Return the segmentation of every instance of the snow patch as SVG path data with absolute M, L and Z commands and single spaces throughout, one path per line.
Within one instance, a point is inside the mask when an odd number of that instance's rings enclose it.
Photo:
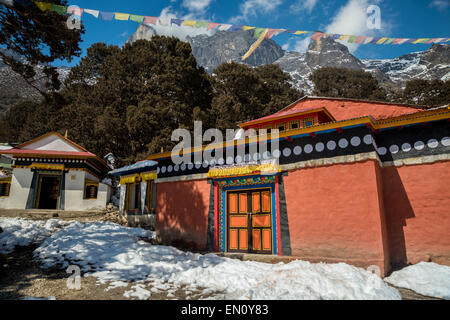
M 385 278 L 385 281 L 398 287 L 409 289 L 426 296 L 450 300 L 450 267 L 429 262 L 421 262 L 415 265 L 409 266 L 401 270 L 393 272 L 390 277 Z
M 0 253 L 7 254 L 12 252 L 16 246 L 27 246 L 34 243 L 39 243 L 64 226 L 68 225 L 69 223 L 55 219 L 51 219 L 46 221 L 36 221 L 18 218 L 6 218 L 0 217 L 0 227 L 4 230 L 0 235 Z
M 385 283 L 381 278 L 371 272 L 342 263 L 336 264 L 313 264 L 302 261 L 295 261 L 288 264 L 270 264 L 219 257 L 213 254 L 204 255 L 181 251 L 172 247 L 151 245 L 141 239 L 153 237 L 154 233 L 141 229 L 124 227 L 111 223 L 84 223 L 76 222 L 45 240 L 35 251 L 35 258 L 42 262 L 44 267 L 60 266 L 65 267 L 70 264 L 78 264 L 84 272 L 89 272 L 89 276 L 96 276 L 101 283 L 116 281 L 129 282 L 144 282 L 153 289 L 148 290 L 140 283 L 125 293 L 125 297 L 149 298 L 152 292 L 163 290 L 169 293 L 168 297 L 174 297 L 175 291 L 181 288 L 188 291 L 197 292 L 206 289 L 207 298 L 220 299 L 401 299 L 399 292 Z

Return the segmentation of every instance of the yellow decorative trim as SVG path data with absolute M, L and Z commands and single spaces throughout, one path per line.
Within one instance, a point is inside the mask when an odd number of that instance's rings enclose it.
M 97 186 L 98 188 L 99 182 L 87 179 L 85 179 L 85 186 Z
M 36 163 L 32 163 L 30 167 L 30 168 L 35 169 L 47 170 L 51 170 L 64 171 L 65 167 L 63 164 L 48 164 Z
M 139 174 L 135 174 L 130 176 L 125 176 L 120 179 L 120 184 L 123 185 L 128 184 L 132 184 L 137 183 L 141 181 L 140 175 Z
M 142 173 L 140 175 L 141 180 L 143 181 L 156 180 L 157 178 L 157 172 L 155 171 L 152 172 Z
M 315 125 L 315 119 L 313 118 L 304 118 L 306 119 L 302 119 L 302 126 L 303 128 L 307 128 L 311 127 Z M 312 125 L 308 126 L 305 124 L 308 122 L 312 122 Z
M 272 173 L 276 173 L 281 172 L 280 166 L 275 163 L 269 163 L 265 164 L 258 164 L 252 165 L 238 166 L 218 168 L 211 168 L 207 175 L 208 178 L 212 178 L 229 177 L 247 175 L 265 173 L 265 174 Z
M 0 178 L 0 183 L 11 183 L 12 179 L 12 177 L 9 177 L 5 178 Z

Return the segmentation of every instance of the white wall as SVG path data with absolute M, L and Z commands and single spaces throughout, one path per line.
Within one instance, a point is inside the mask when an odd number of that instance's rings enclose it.
M 7 209 L 25 209 L 32 181 L 33 176 L 33 172 L 29 169 L 19 168 L 14 168 L 13 173 L 9 197 L 5 198 L 0 198 L 0 208 Z
M 97 178 L 83 171 L 75 171 L 71 170 L 65 174 L 65 210 L 70 211 L 79 211 L 100 210 L 104 209 L 110 200 L 111 194 L 111 187 L 105 184 L 99 183 L 97 199 L 92 200 L 84 199 L 84 186 L 86 178 L 95 181 L 99 181 Z M 25 209 L 31 185 L 33 173 L 30 169 L 15 168 L 13 171 L 10 193 L 9 197 L 4 198 L 0 198 L 0 208 L 5 209 Z
M 21 149 L 36 150 L 42 150 L 63 151 L 72 151 L 78 152 L 82 151 L 66 141 L 55 135 L 51 135 L 49 136 L 44 138 L 24 147 Z
M 65 211 L 79 211 L 100 210 L 105 209 L 107 204 L 110 200 L 111 194 L 111 187 L 105 184 L 99 183 L 97 199 L 90 200 L 88 199 L 84 199 L 84 189 L 85 179 L 96 181 L 100 181 L 97 178 L 86 172 L 82 171 L 70 171 L 66 173 L 65 194 Z

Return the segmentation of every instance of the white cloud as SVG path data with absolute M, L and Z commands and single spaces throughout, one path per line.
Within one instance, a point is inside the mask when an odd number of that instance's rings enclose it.
M 240 14 L 237 16 L 230 19 L 230 23 L 235 23 L 243 21 L 247 21 L 251 17 L 256 16 L 260 13 L 266 14 L 274 11 L 282 2 L 282 0 L 247 0 L 241 4 L 239 8 Z
M 450 7 L 450 1 L 448 0 L 433 0 L 430 4 L 431 7 L 435 7 L 440 10 L 444 10 Z
M 293 38 L 289 39 L 287 43 L 286 43 L 281 47 L 285 50 L 290 51 L 302 52 L 302 53 L 307 51 L 308 47 L 311 42 L 312 41 L 310 37 L 307 37 L 303 39 L 297 39 Z
M 294 4 L 290 6 L 291 11 L 295 12 L 293 13 L 298 13 L 304 10 L 307 10 L 310 14 L 318 2 L 318 0 L 297 0 Z
M 346 5 L 342 7 L 332 21 L 326 28 L 325 33 L 332 33 L 348 35 L 364 35 L 373 34 L 373 30 L 370 30 L 367 25 L 367 9 L 373 2 L 378 3 L 381 1 L 371 1 L 369 4 L 369 0 L 349 0 Z M 352 44 L 345 42 L 340 42 L 347 46 L 351 52 L 356 51 L 359 46 L 358 44 Z
M 212 35 L 215 31 L 206 31 L 206 28 L 196 28 L 184 26 L 170 25 L 170 19 L 176 19 L 174 18 L 183 19 L 190 19 L 190 14 L 182 17 L 182 15 L 172 11 L 172 7 L 167 7 L 162 10 L 159 17 L 163 19 L 168 19 L 169 23 L 167 26 L 164 26 L 159 23 L 156 25 L 149 25 L 155 29 L 158 35 L 169 36 L 174 36 L 178 38 L 183 41 L 185 41 L 187 36 L 191 37 L 203 34 Z
M 182 5 L 183 7 L 187 9 L 191 12 L 199 13 L 203 14 L 208 8 L 213 1 L 214 0 L 183 0 Z

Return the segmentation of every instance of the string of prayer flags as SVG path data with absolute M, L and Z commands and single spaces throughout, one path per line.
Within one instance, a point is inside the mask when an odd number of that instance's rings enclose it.
M 96 18 L 109 21 L 115 19 L 125 21 L 131 20 L 137 23 L 143 23 L 149 25 L 154 25 L 169 26 L 173 25 L 197 28 L 204 28 L 208 31 L 216 29 L 220 31 L 235 31 L 244 30 L 242 31 L 254 30 L 254 37 L 258 40 L 252 46 L 253 51 L 261 44 L 260 40 L 263 33 L 265 39 L 270 39 L 274 36 L 283 33 L 297 35 L 302 35 L 312 33 L 311 39 L 317 41 L 323 38 L 330 38 L 334 40 L 345 41 L 349 43 L 362 44 L 391 45 L 414 44 L 423 44 L 446 43 L 450 41 L 450 38 L 399 38 L 350 35 L 338 34 L 328 34 L 323 32 L 317 31 L 316 32 L 287 29 L 260 28 L 244 25 L 236 25 L 192 20 L 174 19 L 163 17 L 153 17 L 123 13 L 106 12 L 97 10 L 78 8 L 80 7 L 74 5 L 67 7 L 41 1 L 33 1 L 40 10 L 45 11 L 52 11 L 61 14 L 70 14 L 80 16 L 85 12 Z

